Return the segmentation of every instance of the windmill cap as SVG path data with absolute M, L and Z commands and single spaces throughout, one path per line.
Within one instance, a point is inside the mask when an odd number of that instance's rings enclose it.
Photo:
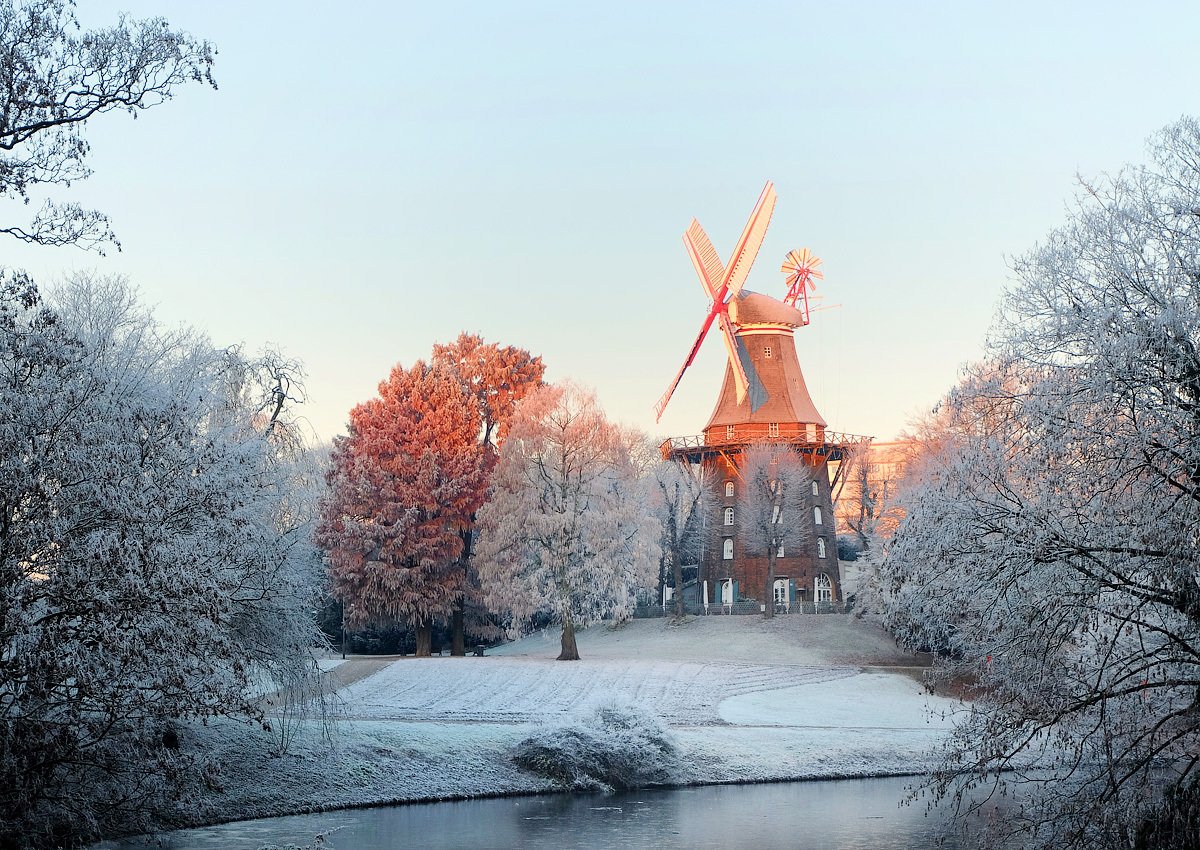
M 770 296 L 745 290 L 730 300 L 728 306 L 730 320 L 739 326 L 754 325 L 780 325 L 790 327 L 801 327 L 805 325 L 804 314 L 798 309 Z

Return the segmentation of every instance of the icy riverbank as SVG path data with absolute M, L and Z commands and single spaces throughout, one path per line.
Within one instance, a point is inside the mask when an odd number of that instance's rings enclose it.
M 949 714 L 964 707 L 959 702 L 927 694 L 918 680 L 920 660 L 900 651 L 882 633 L 842 616 L 808 617 L 765 623 L 754 618 L 708 618 L 673 627 L 663 621 L 636 621 L 620 630 L 592 629 L 580 635 L 581 662 L 553 662 L 556 641 L 535 635 L 484 658 L 352 659 L 334 669 L 352 683 L 338 692 L 342 711 L 329 742 L 315 721 L 307 721 L 285 756 L 272 756 L 270 739 L 253 728 L 223 724 L 197 732 L 193 742 L 223 762 L 221 791 L 210 796 L 208 812 L 181 812 L 182 819 L 193 823 L 395 802 L 557 791 L 553 784 L 516 768 L 509 750 L 541 722 L 556 720 L 600 698 L 615 697 L 644 707 L 669 724 L 681 754 L 680 783 L 719 783 L 891 775 L 924 771 L 932 764 L 932 750 L 950 728 Z M 354 681 L 354 668 L 369 663 L 371 674 Z

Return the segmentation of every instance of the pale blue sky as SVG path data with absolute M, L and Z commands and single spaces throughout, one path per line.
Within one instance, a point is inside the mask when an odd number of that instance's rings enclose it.
M 1183 114 L 1200 114 L 1195 55 L 1200 3 L 1099 3 L 899 4 L 523 3 L 327 4 L 80 0 L 84 26 L 156 14 L 218 46 L 218 91 L 185 86 L 173 102 L 139 116 L 104 115 L 89 127 L 95 176 L 71 189 L 72 198 L 108 211 L 125 250 L 109 256 L 0 243 L 0 263 L 25 267 L 46 283 L 75 267 L 128 274 L 166 321 L 199 324 L 220 344 L 275 342 L 308 364 L 311 424 L 323 439 L 342 431 L 350 407 L 369 397 L 396 361 L 407 365 L 465 329 L 543 355 L 551 381 L 568 376 L 595 387 L 609 415 L 659 435 L 696 434 L 707 421 L 723 375 L 724 350 L 714 333 L 657 427 L 652 407 L 683 361 L 707 306 L 679 237 L 695 215 L 725 259 L 767 178 L 775 182 L 780 201 L 747 288 L 782 297 L 781 261 L 789 250 L 806 246 L 823 258 L 825 303 L 842 303 L 796 334 L 801 363 L 818 407 L 833 428 L 888 439 L 950 386 L 961 363 L 977 357 L 1012 256 L 1024 252 L 1061 220 L 1078 172 L 1092 175 L 1142 158 L 1144 138 Z M 8 203 L 9 220 L 25 213 Z

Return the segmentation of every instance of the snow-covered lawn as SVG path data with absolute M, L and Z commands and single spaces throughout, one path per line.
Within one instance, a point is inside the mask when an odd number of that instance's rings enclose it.
M 918 679 L 923 660 L 897 649 L 888 636 L 847 616 L 806 616 L 766 622 L 754 617 L 710 617 L 671 627 L 665 620 L 636 621 L 621 629 L 593 628 L 578 635 L 583 662 L 554 662 L 558 634 L 533 636 L 474 658 L 350 658 L 329 673 L 345 684 L 338 692 L 340 717 L 330 742 L 322 738 L 318 721 L 309 721 L 286 755 L 273 757 L 267 737 L 253 727 L 228 723 L 193 731 L 193 743 L 224 761 L 224 791 L 213 796 L 207 815 L 185 814 L 183 819 L 196 823 L 366 804 L 553 790 L 552 783 L 522 771 L 511 762 L 510 750 L 542 722 L 552 722 L 596 700 L 611 697 L 641 705 L 669 724 L 681 754 L 680 782 L 701 783 L 865 776 L 919 772 L 933 765 L 933 748 L 949 730 L 948 713 L 964 708 L 961 703 L 927 694 Z
M 620 697 L 646 707 L 663 720 L 674 724 L 722 724 L 717 705 L 731 696 L 813 684 L 857 675 L 856 667 L 779 666 L 718 663 L 705 664 L 659 660 L 584 660 L 573 663 L 512 656 L 496 658 L 401 659 L 341 692 L 349 718 L 419 721 L 528 722 L 549 720 L 603 697 Z

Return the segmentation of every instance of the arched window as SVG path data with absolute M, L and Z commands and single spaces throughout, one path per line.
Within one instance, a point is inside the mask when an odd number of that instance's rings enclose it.
M 826 546 L 824 538 L 817 538 L 817 547 L 818 557 L 823 559 L 826 558 Z
M 774 591 L 773 596 L 775 604 L 785 604 L 789 601 L 788 582 L 787 578 L 777 578 L 774 583 L 773 589 Z
M 734 510 L 731 506 L 724 509 L 724 525 L 729 526 L 734 525 Z
M 785 557 L 785 548 L 783 542 L 780 542 L 777 549 L 777 557 Z
M 723 558 L 726 560 L 733 560 L 733 540 L 730 538 L 726 538 L 723 543 Z
M 817 525 L 823 525 L 821 508 L 819 506 L 813 508 L 814 516 L 814 523 Z
M 815 480 L 811 482 L 811 491 L 813 496 L 818 496 L 818 484 Z
M 832 582 L 826 574 L 821 574 L 816 577 L 815 584 L 815 600 L 819 603 L 823 602 L 827 603 L 832 601 Z
M 734 497 L 734 483 L 731 481 L 727 481 L 725 484 L 725 493 L 726 497 Z

